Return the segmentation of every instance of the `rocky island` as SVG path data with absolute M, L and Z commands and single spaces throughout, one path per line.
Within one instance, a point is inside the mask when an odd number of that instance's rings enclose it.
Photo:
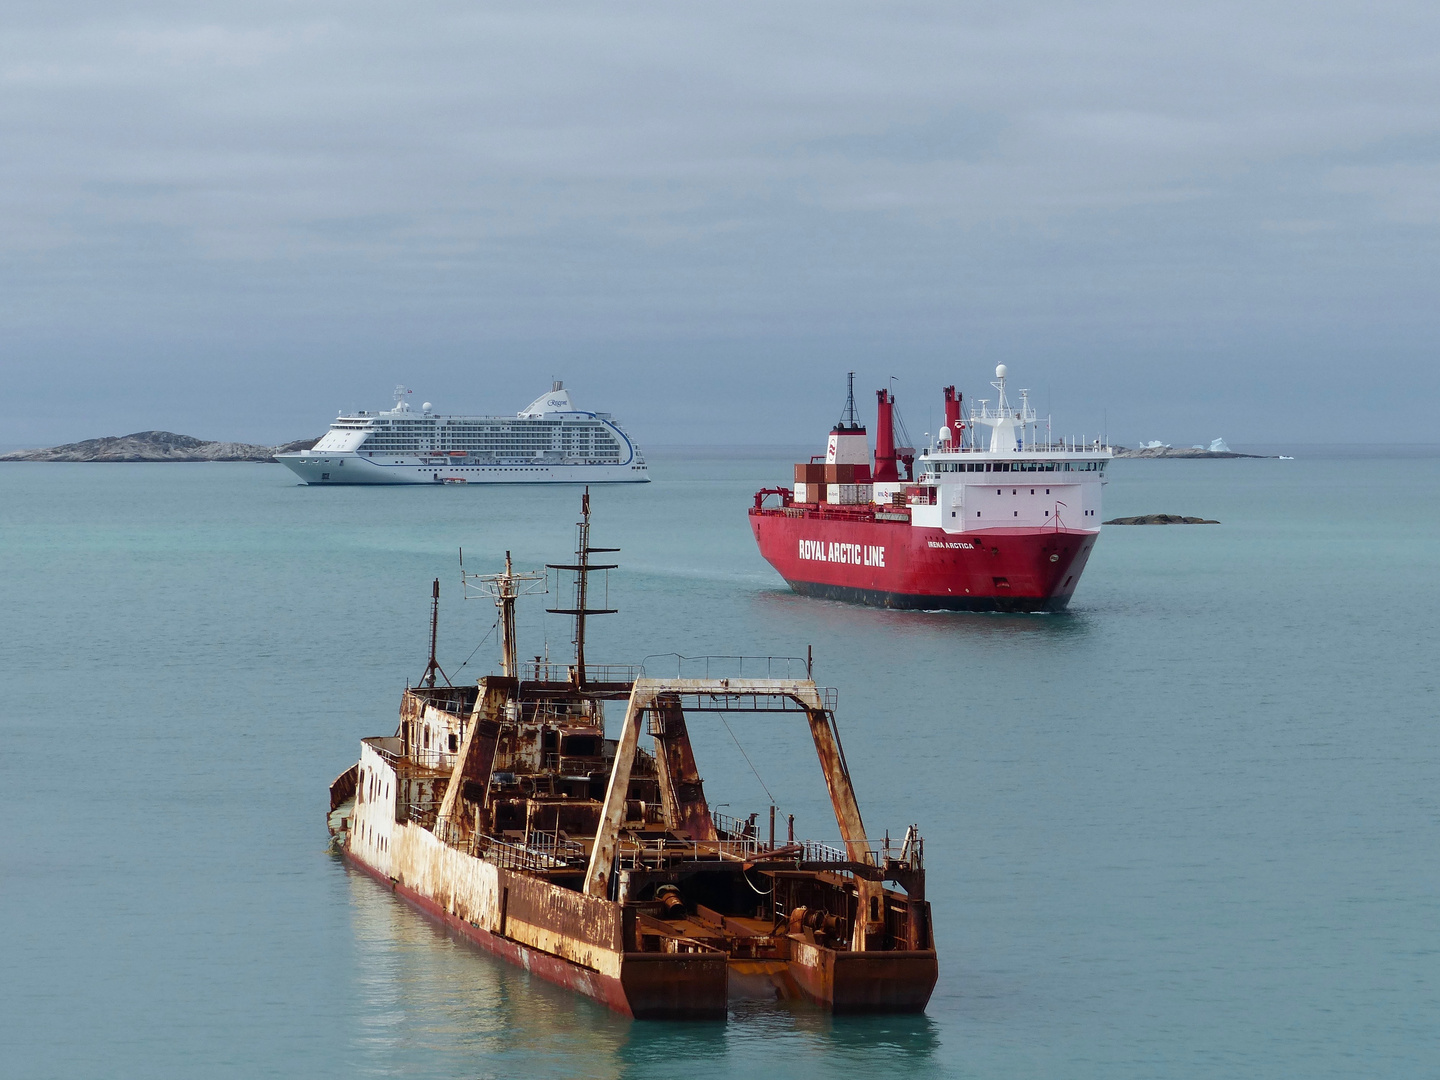
M 1166 514 L 1151 514 L 1138 516 L 1116 518 L 1103 522 L 1104 525 L 1206 524 L 1221 524 L 1218 520 L 1179 516 Z
M 0 461 L 57 462 L 197 462 L 222 461 L 275 462 L 275 454 L 311 449 L 319 439 L 304 439 L 277 446 L 203 440 L 171 432 L 153 430 L 122 436 L 105 437 L 43 449 L 22 450 L 0 455 Z
M 1253 455 L 1226 450 L 1214 450 L 1201 447 L 1142 446 L 1137 448 L 1117 447 L 1113 449 L 1113 458 L 1180 458 L 1184 459 L 1241 458 L 1262 458 L 1268 455 Z

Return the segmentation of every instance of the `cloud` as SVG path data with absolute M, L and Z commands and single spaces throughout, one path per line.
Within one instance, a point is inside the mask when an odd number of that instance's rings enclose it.
M 160 371 L 160 357 L 234 351 L 266 374 L 278 353 L 311 355 L 318 387 L 356 376 L 340 357 L 358 341 L 383 365 L 423 347 L 566 351 L 626 371 L 624 357 L 720 341 L 787 343 L 802 381 L 832 376 L 835 340 L 905 352 L 917 368 L 933 363 L 947 340 L 1044 356 L 1084 356 L 1100 375 L 1244 332 L 1267 339 L 1269 362 L 1309 349 L 1315 325 L 1331 343 L 1376 333 L 1403 358 L 1434 325 L 1410 300 L 1414 266 L 1434 256 L 1438 15 L 1423 4 L 859 3 L 406 4 L 263 1 L 253 4 L 11 5 L 0 44 L 0 215 L 0 322 L 31 358 L 60 357 L 82 372 L 106 341 L 107 370 Z M 740 361 L 729 394 L 756 373 Z M 1172 392 L 1184 377 L 1157 375 Z

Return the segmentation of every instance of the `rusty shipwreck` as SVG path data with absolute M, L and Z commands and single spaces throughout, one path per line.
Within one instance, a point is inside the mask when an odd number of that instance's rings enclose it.
M 469 685 L 449 685 L 435 658 L 433 608 L 430 663 L 420 685 L 404 690 L 396 734 L 362 739 L 360 760 L 331 785 L 329 823 L 335 844 L 349 862 L 472 941 L 540 977 L 583 993 L 635 1018 L 725 1018 L 730 997 L 805 999 L 839 1012 L 922 1010 L 938 975 L 920 836 L 913 826 L 895 840 L 873 841 L 865 830 L 835 722 L 836 692 L 812 681 L 808 661 L 761 660 L 760 677 L 679 677 L 686 664 L 669 660 L 678 677 L 653 677 L 642 667 L 586 665 L 585 617 L 612 610 L 588 607 L 588 576 L 599 569 L 591 542 L 587 491 L 574 563 L 549 568 L 572 574 L 573 607 L 547 609 L 575 617 L 575 662 L 517 662 L 514 607 L 519 596 L 538 589 L 542 573 L 504 573 L 461 576 L 467 589 L 489 595 L 499 607 L 501 672 Z M 826 843 L 794 839 L 792 819 L 755 815 L 739 820 L 711 810 L 688 736 L 687 717 L 725 711 L 791 713 L 809 727 L 833 807 L 840 840 Z M 606 702 L 626 703 L 617 739 L 605 737 Z M 683 674 L 708 674 L 703 661 Z

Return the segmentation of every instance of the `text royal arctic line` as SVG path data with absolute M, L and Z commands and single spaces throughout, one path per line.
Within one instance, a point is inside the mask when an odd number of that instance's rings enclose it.
M 307 484 L 544 483 L 633 483 L 649 481 L 644 456 L 609 413 L 587 411 L 576 408 L 563 384 L 557 381 L 550 390 L 514 416 L 450 416 L 436 414 L 427 401 L 417 413 L 404 398 L 411 392 L 397 386 L 395 408 L 377 413 L 340 414 L 313 449 L 276 456 Z

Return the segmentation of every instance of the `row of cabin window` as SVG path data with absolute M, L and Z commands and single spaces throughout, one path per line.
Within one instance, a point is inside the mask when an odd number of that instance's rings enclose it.
M 1084 516 L 1092 516 L 1096 512 L 1093 510 L 1084 510 Z M 1044 513 L 1047 518 L 1050 516 L 1051 511 L 1047 508 Z M 981 511 L 976 510 L 975 515 L 979 519 L 982 515 Z M 1012 516 L 1017 517 L 1019 516 L 1019 512 L 1015 511 Z M 951 517 L 953 518 L 957 515 L 952 510 Z
M 422 740 L 422 749 L 427 750 L 431 749 L 431 726 L 427 724 L 421 724 Z M 450 732 L 447 737 L 448 748 L 451 753 L 458 751 L 459 739 L 457 733 Z M 441 747 L 440 733 L 437 731 L 435 742 L 437 750 Z
M 383 791 L 381 798 L 389 798 L 389 784 L 387 783 L 381 788 L 378 774 L 370 770 L 365 770 L 363 779 L 360 788 L 361 801 L 375 801 L 377 789 Z
M 1042 472 L 1065 471 L 1104 471 L 1104 462 L 932 462 L 930 468 L 937 472 Z

